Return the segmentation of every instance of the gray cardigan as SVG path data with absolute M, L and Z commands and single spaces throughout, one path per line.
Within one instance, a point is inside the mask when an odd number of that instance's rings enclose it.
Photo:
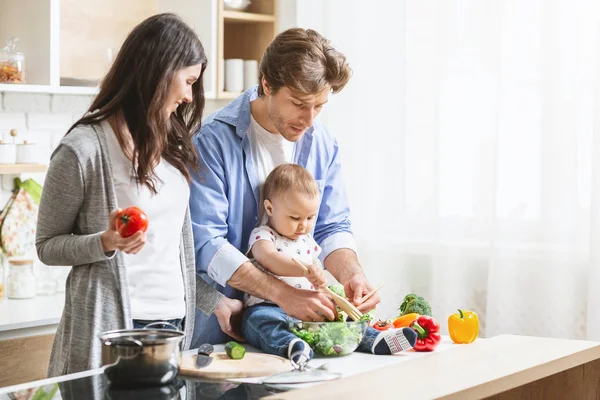
M 48 373 L 50 377 L 101 367 L 101 345 L 98 335 L 102 332 L 115 329 L 132 329 L 127 277 L 122 254 L 118 251 L 111 254 L 104 254 L 100 236 L 107 229 L 109 212 L 117 208 L 117 204 L 104 131 L 100 125 L 77 127 L 63 138 L 53 154 L 44 184 L 39 211 L 36 242 L 38 256 L 44 264 L 73 266 L 66 282 L 66 296 L 64 309 L 54 341 Z M 183 348 L 188 349 L 193 333 L 196 305 L 207 315 L 211 314 L 223 296 L 196 276 L 194 250 L 190 219 L 188 210 L 181 236 L 181 264 L 186 300 L 185 340 Z

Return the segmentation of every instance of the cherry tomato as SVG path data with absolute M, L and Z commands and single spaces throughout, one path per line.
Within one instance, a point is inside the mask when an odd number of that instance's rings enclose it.
M 118 214 L 116 222 L 116 228 L 120 235 L 125 238 L 130 236 L 139 231 L 146 232 L 148 225 L 148 219 L 146 214 L 142 210 L 137 207 L 130 207 L 123 210 Z
M 376 329 L 377 330 L 383 331 L 394 328 L 394 326 L 390 321 L 378 320 L 378 321 L 374 323 L 372 327 Z

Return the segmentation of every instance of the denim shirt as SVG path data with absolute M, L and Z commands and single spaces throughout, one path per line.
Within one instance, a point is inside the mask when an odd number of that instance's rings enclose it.
M 250 140 L 247 134 L 250 127 L 250 102 L 257 98 L 257 86 L 249 89 L 227 106 L 206 119 L 200 131 L 194 137 L 193 141 L 200 158 L 200 174 L 192 174 L 190 208 L 196 256 L 197 273 L 210 284 L 228 297 L 241 299 L 244 294 L 230 287 L 226 283 L 240 266 L 249 260 L 246 256 L 250 233 L 258 225 L 260 186 L 255 167 L 251 158 Z M 314 177 L 318 184 L 321 197 L 321 202 L 313 236 L 322 249 L 321 262 L 333 251 L 343 248 L 356 249 L 351 227 L 349 205 L 343 188 L 337 140 L 316 120 L 313 125 L 296 144 L 294 162 L 306 168 Z M 204 342 L 219 343 L 228 339 L 220 331 L 215 317 L 208 318 L 201 313 L 197 313 L 193 345 L 198 345 Z

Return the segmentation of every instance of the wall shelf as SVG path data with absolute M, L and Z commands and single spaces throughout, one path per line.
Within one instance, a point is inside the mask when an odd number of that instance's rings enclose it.
M 259 64 L 266 49 L 275 37 L 277 33 L 277 0 L 267 0 L 253 1 L 245 11 L 234 11 L 225 9 L 223 0 L 218 0 L 217 18 L 218 22 L 217 43 L 217 99 L 233 100 L 241 94 L 225 91 L 225 71 L 224 60 L 230 59 L 256 60 Z
M 0 175 L 16 174 L 27 173 L 46 172 L 48 167 L 47 165 L 43 164 L 0 164 Z
M 223 10 L 223 17 L 226 22 L 236 23 L 237 22 L 241 23 L 248 22 L 269 22 L 273 23 L 276 22 L 276 15 L 271 15 L 255 13 L 235 11 L 227 10 Z
M 235 99 L 241 95 L 243 93 L 241 92 L 231 92 L 223 91 L 218 94 L 218 98 L 220 99 L 229 100 Z
M 60 86 L 56 87 L 48 85 L 19 84 L 18 84 L 0 84 L 0 92 L 11 93 L 31 93 L 54 94 L 79 94 L 90 95 L 97 94 L 99 88 L 95 87 L 80 87 Z

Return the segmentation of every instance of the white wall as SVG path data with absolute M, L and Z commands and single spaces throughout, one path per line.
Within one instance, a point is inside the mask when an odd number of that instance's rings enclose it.
M 6 93 L 0 93 L 0 139 L 11 142 L 12 138 L 8 135 L 11 129 L 18 129 L 17 143 L 25 139 L 35 143 L 41 147 L 39 163 L 48 164 L 50 156 L 70 126 L 86 112 L 92 101 L 93 96 L 81 95 L 58 95 L 23 93 Z M 10 197 L 14 176 L 0 176 L 0 210 L 2 209 Z M 222 101 L 208 100 L 206 103 L 205 116 L 226 105 L 230 101 Z M 61 281 L 59 289 L 64 291 L 64 281 L 70 268 L 53 267 L 53 275 Z M 25 179 L 30 177 L 43 184 L 45 174 L 41 173 L 23 174 L 20 178 Z M 39 263 L 36 267 L 36 272 L 39 273 L 41 267 Z M 35 256 L 33 251 L 31 257 Z

